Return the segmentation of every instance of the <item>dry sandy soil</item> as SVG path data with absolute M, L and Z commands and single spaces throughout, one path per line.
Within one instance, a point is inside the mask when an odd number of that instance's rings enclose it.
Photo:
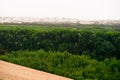
M 10 63 L 3 61 L 0 60 L 0 80 L 73 80 L 71 79 L 60 76 L 48 73 L 41 71 L 36 70 L 22 66 Z

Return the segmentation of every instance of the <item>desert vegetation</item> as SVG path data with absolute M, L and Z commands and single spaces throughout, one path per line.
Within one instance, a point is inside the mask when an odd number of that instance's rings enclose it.
M 17 64 L 18 64 L 36 69 L 56 74 L 63 76 L 72 78 L 76 80 L 119 80 L 120 78 L 119 76 L 120 72 L 120 36 L 119 25 L 116 29 L 112 26 L 106 25 L 74 25 L 70 26 L 64 25 L 16 25 L 2 25 L 1 23 L 0 28 L 0 54 L 6 53 L 0 57 L 1 60 L 3 60 Z

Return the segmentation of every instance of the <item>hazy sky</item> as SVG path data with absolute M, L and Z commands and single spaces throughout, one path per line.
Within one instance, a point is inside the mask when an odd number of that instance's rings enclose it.
M 120 19 L 120 0 L 0 0 L 0 16 L 6 17 L 60 17 L 71 18 L 75 18 L 83 20 L 92 20 L 97 19 L 95 20 L 108 19 Z

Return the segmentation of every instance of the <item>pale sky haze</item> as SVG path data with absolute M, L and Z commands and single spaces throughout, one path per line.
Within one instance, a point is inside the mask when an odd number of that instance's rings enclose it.
M 74 18 L 84 20 L 120 20 L 120 0 L 0 0 L 0 17 L 43 17 L 57 17 Z

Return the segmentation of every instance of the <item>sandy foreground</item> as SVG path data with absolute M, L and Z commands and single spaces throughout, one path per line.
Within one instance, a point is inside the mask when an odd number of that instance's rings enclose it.
M 33 69 L 18 65 L 3 61 L 0 60 L 0 80 L 73 80 L 71 79 L 56 75 L 41 71 Z

